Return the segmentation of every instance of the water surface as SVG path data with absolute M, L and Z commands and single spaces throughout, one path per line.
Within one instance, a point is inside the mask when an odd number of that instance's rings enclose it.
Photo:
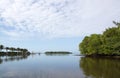
M 119 78 L 120 76 L 120 62 L 119 60 L 111 59 L 92 58 L 87 58 L 79 56 L 75 56 L 71 54 L 69 55 L 47 55 L 43 54 L 39 55 L 35 54 L 37 55 L 23 56 L 10 56 L 12 57 L 8 56 L 0 57 L 0 78 Z

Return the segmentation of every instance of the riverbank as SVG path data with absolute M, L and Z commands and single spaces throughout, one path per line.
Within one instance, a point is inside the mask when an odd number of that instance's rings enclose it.
M 86 57 L 99 58 L 107 58 L 116 59 L 120 59 L 120 55 L 83 55 Z

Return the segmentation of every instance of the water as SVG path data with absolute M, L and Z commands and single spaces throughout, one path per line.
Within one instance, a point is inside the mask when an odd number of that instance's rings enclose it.
M 120 76 L 120 61 L 118 60 L 113 59 L 109 59 L 91 58 L 87 58 L 79 56 L 67 55 L 47 55 L 43 54 L 39 55 L 35 54 L 37 55 L 23 56 L 19 56 L 7 57 L 9 56 L 0 57 L 0 78 L 119 78 Z

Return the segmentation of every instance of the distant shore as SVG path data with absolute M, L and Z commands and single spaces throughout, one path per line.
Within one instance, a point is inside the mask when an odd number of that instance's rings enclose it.
M 19 48 L 11 47 L 7 47 L 3 45 L 0 45 L 0 56 L 12 56 L 23 55 L 27 55 L 32 54 L 28 51 L 29 50 L 24 48 L 20 48 L 18 47 Z
M 0 56 L 11 56 L 24 55 L 30 55 L 32 53 L 28 52 L 24 53 L 20 52 L 0 52 Z
M 67 55 L 72 54 L 72 52 L 60 51 L 48 51 L 44 53 L 47 55 Z

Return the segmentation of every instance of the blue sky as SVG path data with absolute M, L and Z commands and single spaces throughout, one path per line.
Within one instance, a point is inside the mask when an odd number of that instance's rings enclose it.
M 78 49 L 78 44 L 81 42 L 85 35 L 89 35 L 93 33 L 102 33 L 106 28 L 114 26 L 115 25 L 111 22 L 114 20 L 119 22 L 120 20 L 120 0 L 26 0 L 0 0 L 0 43 L 5 45 L 8 46 L 21 47 L 28 48 L 29 50 L 38 52 L 39 51 L 43 52 L 46 51 L 53 50 L 77 51 Z

